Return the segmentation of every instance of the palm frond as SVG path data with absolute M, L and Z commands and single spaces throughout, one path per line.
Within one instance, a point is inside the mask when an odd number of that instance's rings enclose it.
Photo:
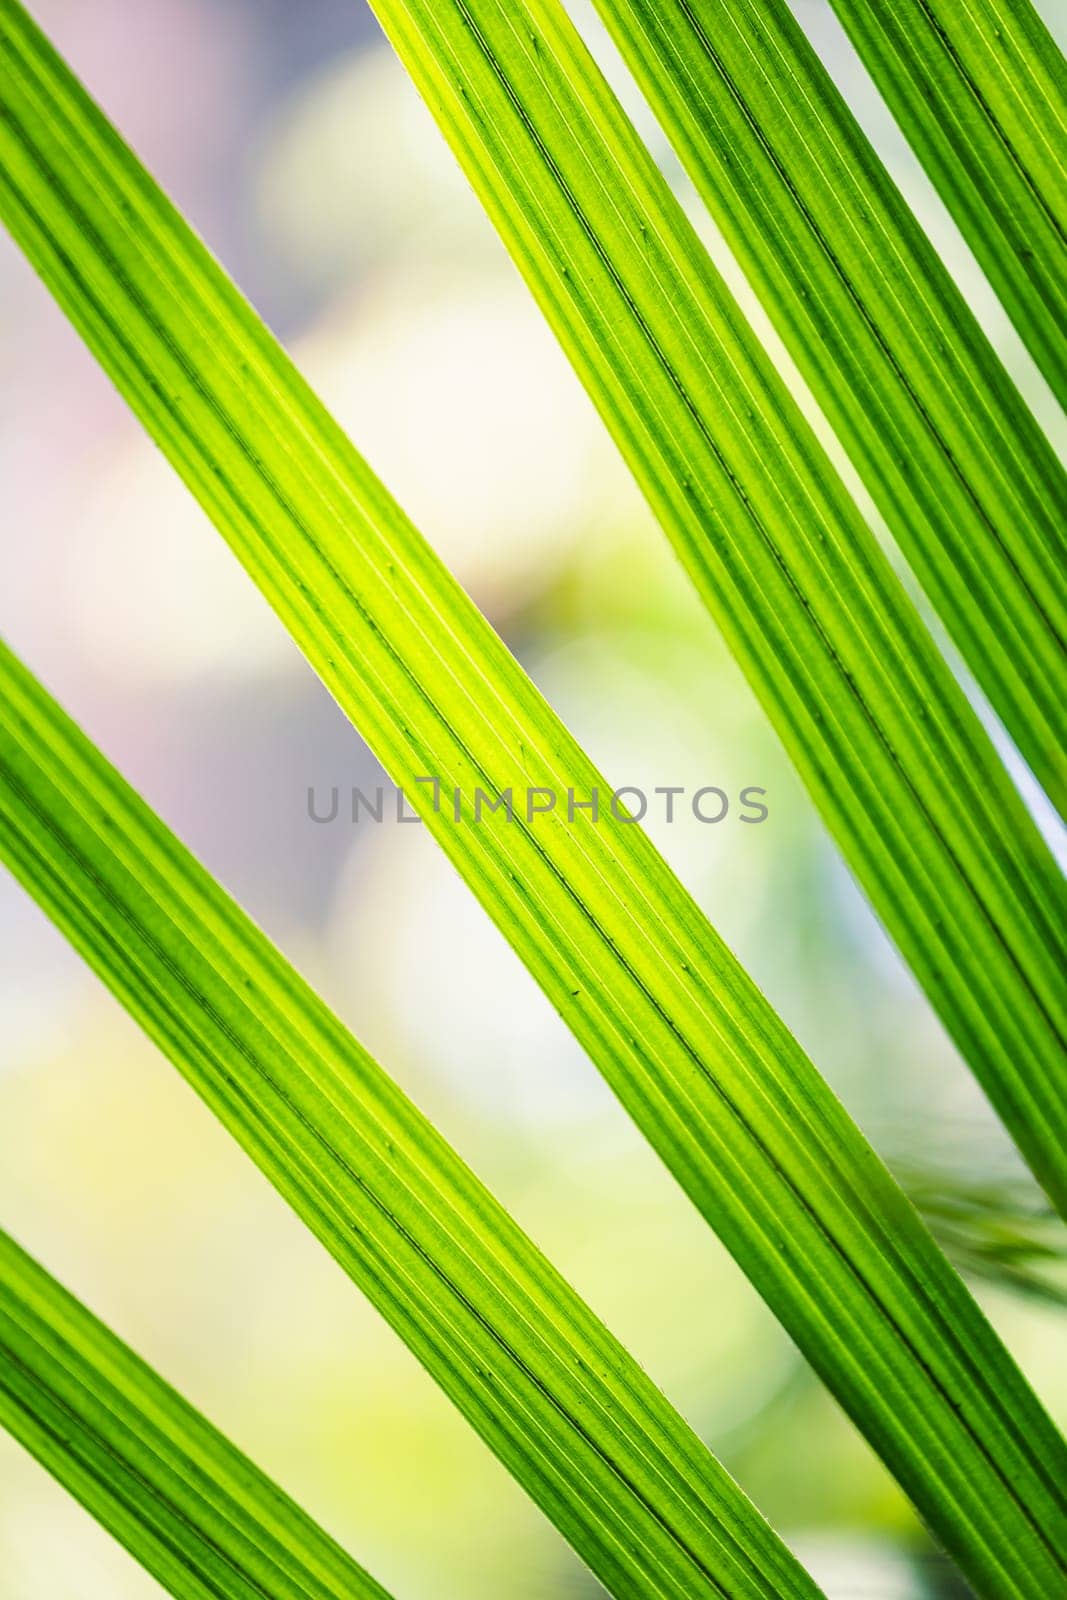
M 943 1250 L 965 1277 L 989 1283 L 1023 1297 L 1067 1308 L 1067 1227 L 1024 1175 L 976 1175 L 945 1165 L 893 1162 L 893 1170 Z
M 638 829 L 614 812 L 472 817 L 477 790 L 497 798 L 534 785 L 583 798 L 611 791 L 295 373 L 277 346 L 16 6 L 3 0 L 6 119 L 0 131 L 0 200 L 11 228 L 104 364 L 219 525 L 342 704 L 350 712 L 689 1193 L 951 1549 L 991 1594 L 1037 1595 L 1064 1572 L 1067 1531 L 1057 1473 L 1064 1446 L 910 1207 L 797 1046 Z M 152 944 L 163 904 L 182 900 L 164 874 L 144 887 L 155 844 L 126 794 L 127 839 L 115 824 L 115 780 L 11 662 L 4 672 L 12 708 L 5 848 L 16 869 L 138 1015 L 174 995 L 173 976 L 206 947 L 198 923 L 161 957 Z M 292 1148 L 260 1155 L 279 1185 L 312 1136 L 303 1121 L 291 1128 Z M 244 944 L 227 1005 L 252 1003 Z M 1046 891 L 1042 873 L 1012 916 L 1026 922 Z M 187 1064 L 187 1047 L 172 1023 L 151 1024 Z M 982 1001 L 997 1022 L 1009 1022 L 986 973 Z M 336 1138 L 335 1118 L 314 1092 L 309 1107 Z M 98 889 L 120 875 L 120 909 Z M 330 1221 L 337 1247 L 353 1243 L 344 1225 Z M 180 995 L 203 995 L 203 971 Z M 417 779 L 438 781 L 444 807 Z M 1048 969 L 1048 949 L 1036 939 L 1037 966 Z M 834 704 L 833 673 L 822 688 Z

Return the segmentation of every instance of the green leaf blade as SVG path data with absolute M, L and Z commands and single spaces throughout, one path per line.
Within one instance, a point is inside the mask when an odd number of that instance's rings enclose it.
M 946 1543 L 989 1594 L 1039 1599 L 1063 1577 L 1067 1536 L 1057 1477 L 1067 1476 L 1063 1444 L 925 1230 L 789 1034 L 638 829 L 608 817 L 469 820 L 473 793 L 548 784 L 559 793 L 611 792 L 517 666 L 86 97 L 5 0 L 6 42 L 24 62 L 8 100 L 24 95 L 19 132 L 0 141 L 4 215 L 63 305 L 266 593 L 328 686 L 367 737 L 668 1165 Z M 7 856 L 134 1010 L 139 981 L 112 969 L 106 918 L 75 906 L 95 875 L 44 837 L 23 857 L 28 805 L 10 789 Z M 20 783 L 56 807 L 67 781 L 42 776 L 74 760 L 69 735 L 41 749 L 40 704 L 24 722 Z M 466 827 L 435 811 L 418 778 L 431 773 L 462 792 Z M 328 1242 L 354 1246 L 318 1190 L 301 1201 Z M 123 864 L 123 894 L 134 894 L 152 838 L 134 827 Z M 781 618 L 765 596 L 761 613 L 776 642 L 804 620 L 801 599 Z M 819 658 L 807 669 L 834 714 L 835 667 Z M 258 1155 L 281 1188 L 289 1168 L 274 1144 Z M 770 586 L 778 562 L 759 547 L 759 579 Z M 157 1016 L 157 1036 L 174 1051 L 188 1048 Z M 203 931 L 188 924 L 181 950 L 201 948 Z M 691 420 L 672 450 L 706 435 Z M 986 976 L 982 1010 L 1002 1022 Z M 235 1131 L 252 1111 L 226 1100 Z M 798 699 L 786 676 L 773 674 L 776 693 Z M 870 784 L 860 757 L 852 756 L 854 782 Z M 721 560 L 743 562 L 717 533 Z M 842 603 L 858 580 L 843 573 Z M 1030 891 L 1013 915 L 1026 920 Z
M 0 1230 L 0 1421 L 178 1600 L 389 1600 L 387 1593 L 259 1470 Z
M 495 0 L 377 0 L 377 13 L 605 419 L 679 555 L 753 685 L 853 870 L 1043 1185 L 1061 1210 L 1067 1210 L 1067 921 L 1065 883 L 977 721 L 843 487 L 555 0 L 504 5 Z
M 818 1600 L 818 1590 L 722 1468 L 639 1368 L 402 1093 L 1 645 L 0 686 L 4 731 L 0 752 L 0 849 L 16 873 L 445 1390 L 449 1397 L 614 1594 L 655 1597 L 736 1595 L 747 1600 Z
M 599 0 L 599 11 L 769 315 L 974 674 L 1056 806 L 1067 816 L 1067 476 L 955 286 L 783 0 L 703 0 L 668 8 L 647 0 Z
M 1029 0 L 1013 0 L 1009 6 L 988 0 L 831 0 L 837 14 L 880 91 L 952 215 L 1061 406 L 1067 409 L 1067 168 L 1062 157 L 1067 134 L 1067 64 Z

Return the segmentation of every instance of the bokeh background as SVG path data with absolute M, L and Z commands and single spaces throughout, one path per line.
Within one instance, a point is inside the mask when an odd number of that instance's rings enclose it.
M 615 783 L 765 787 L 771 814 L 762 827 L 651 824 L 658 843 L 875 1142 L 929 1198 L 991 1317 L 1058 1419 L 1067 1419 L 1061 1235 L 1047 1223 L 976 1089 L 843 869 L 775 740 L 428 117 L 359 0 L 34 0 L 34 13 L 282 339 L 361 448 Z M 422 828 L 309 820 L 306 793 L 381 782 L 375 762 L 7 240 L 0 240 L 0 453 L 4 512 L 0 628 L 123 771 L 316 984 L 636 1354 L 838 1600 L 910 1600 L 963 1594 L 896 1489 L 615 1103 L 592 1068 Z M 599 1588 L 383 1323 L 13 882 L 0 878 L 0 1218 L 10 1231 L 325 1523 L 402 1600 L 581 1600 Z M 145 1600 L 162 1592 L 7 1436 L 0 1438 L 0 1600 Z M 822 0 L 796 0 L 798 13 L 965 288 L 1022 389 L 1061 448 L 1067 428 Z M 588 13 L 574 12 L 749 309 L 742 282 Z M 1063 845 L 1010 749 L 1007 756 L 1057 848 Z M 1057 0 L 1042 9 L 1063 40 L 1067 18 Z M 797 383 L 757 310 L 752 319 Z

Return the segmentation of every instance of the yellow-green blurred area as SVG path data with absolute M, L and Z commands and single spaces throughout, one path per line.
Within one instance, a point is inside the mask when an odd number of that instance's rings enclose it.
M 1067 1420 L 1066 1310 L 1013 1281 L 1017 1220 L 1005 1193 L 1036 1206 L 986 1105 L 845 872 L 747 687 L 681 575 L 592 410 L 412 90 L 358 0 L 37 0 L 32 9 L 147 163 L 245 289 L 361 448 L 616 785 L 766 789 L 765 823 L 650 822 L 656 841 L 880 1149 L 930 1188 L 947 1186 L 961 1260 L 975 1243 L 976 1292 L 1057 1419 Z M 642 1140 L 498 934 L 421 827 L 347 820 L 347 793 L 385 781 L 219 538 L 132 419 L 14 249 L 0 250 L 0 431 L 5 513 L 0 628 L 118 766 L 304 971 L 633 1351 L 821 1580 L 833 1600 L 919 1600 L 963 1594 L 888 1477 Z M 598 1587 L 381 1320 L 12 881 L 0 881 L 0 1222 L 341 1539 L 402 1600 L 578 1600 Z M 0 1600 L 143 1600 L 161 1591 L 19 1448 L 0 1438 Z M 1061 446 L 1065 425 L 820 0 L 805 0 L 799 13 L 953 268 L 1029 401 Z M 640 125 L 671 178 L 687 194 L 649 115 L 635 104 Z M 342 796 L 337 821 L 310 820 L 308 788 L 324 803 L 335 785 Z M 1052 825 L 1018 760 L 1005 753 L 1044 825 Z M 1063 1237 L 1049 1231 L 1047 1268 L 1056 1286 Z M 575 14 L 609 67 L 600 34 L 583 11 Z M 736 285 L 738 275 L 709 230 L 714 255 Z M 971 1199 L 953 1211 L 957 1179 Z

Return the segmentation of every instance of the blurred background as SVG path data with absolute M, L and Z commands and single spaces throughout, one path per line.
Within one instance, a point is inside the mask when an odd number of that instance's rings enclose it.
M 1067 1421 L 1063 1247 L 975 1087 L 845 872 L 780 749 L 428 117 L 359 0 L 33 0 L 36 15 L 148 165 L 249 295 L 363 451 L 615 784 L 764 787 L 770 815 L 761 827 L 652 822 L 656 841 L 880 1149 L 899 1166 L 1054 1416 Z M 307 793 L 372 787 L 383 777 L 228 552 L 6 239 L 0 239 L 0 455 L 6 515 L 0 629 L 104 750 L 333 1004 L 633 1351 L 837 1600 L 919 1600 L 963 1594 L 890 1480 L 645 1144 L 422 828 L 309 819 Z M 577 1600 L 600 1592 L 570 1551 L 244 1156 L 8 877 L 0 878 L 0 1220 L 18 1239 L 290 1491 L 402 1600 Z M 6 1436 L 0 1436 L 0 1600 L 148 1600 L 159 1588 Z M 821 0 L 795 0 L 798 13 L 952 267 L 1027 397 L 1061 449 L 1066 426 Z M 791 381 L 803 390 L 587 12 L 574 13 Z M 1055 845 L 1062 847 L 1025 771 L 1005 752 Z M 1067 21 L 1056 0 L 1043 11 L 1062 39 Z

